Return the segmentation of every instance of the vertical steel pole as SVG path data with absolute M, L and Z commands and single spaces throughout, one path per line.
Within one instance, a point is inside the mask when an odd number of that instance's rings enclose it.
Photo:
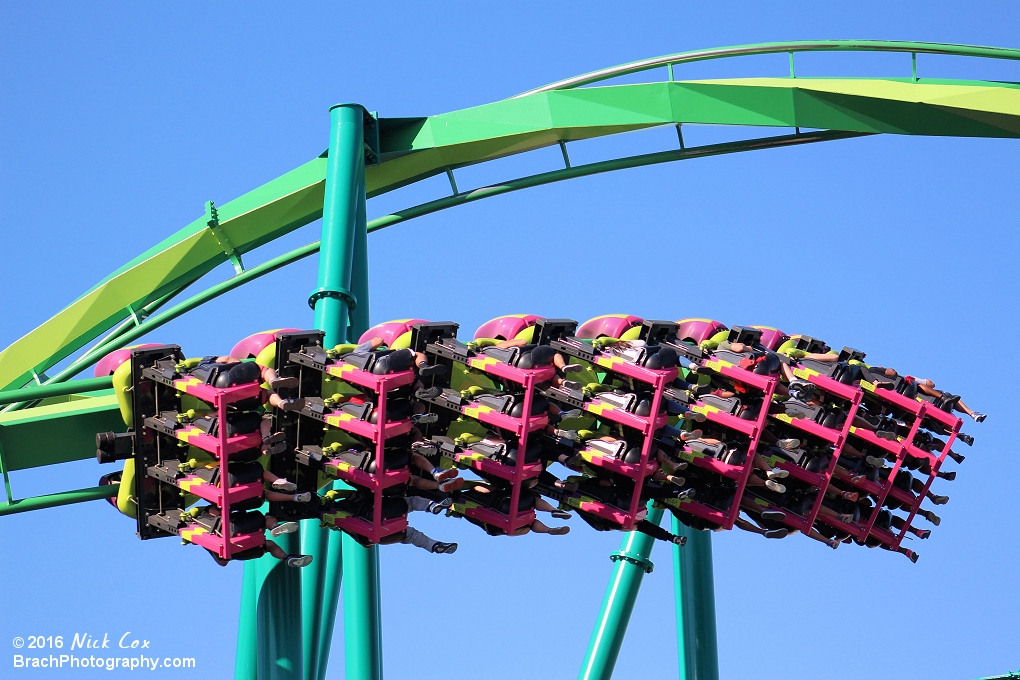
M 324 331 L 326 347 L 347 341 L 352 309 L 355 317 L 367 319 L 367 261 L 366 198 L 364 152 L 364 124 L 366 113 L 362 106 L 344 104 L 331 108 L 331 129 L 322 224 L 318 286 L 313 296 L 316 327 Z M 321 552 L 320 569 L 307 575 L 304 581 L 309 587 L 305 602 L 305 649 L 309 680 L 324 677 L 342 574 L 348 577 L 344 600 L 347 679 L 352 680 L 381 679 L 381 638 L 379 622 L 377 551 L 362 548 L 345 536 L 339 542 L 317 527 L 303 527 L 309 549 Z M 358 291 L 353 291 L 352 281 L 357 281 L 365 300 L 360 300 Z
M 344 589 L 344 610 L 346 679 L 351 680 L 381 680 L 383 675 L 380 596 L 379 547 L 364 548 L 346 534 L 342 534 L 343 566 L 346 577 Z M 365 204 L 362 200 L 359 221 L 360 226 L 355 243 L 355 267 L 352 279 L 352 289 L 360 301 L 352 319 L 352 327 L 359 335 L 369 328 L 368 287 L 368 261 Z
M 687 541 L 684 547 L 675 546 L 673 553 L 678 645 L 679 680 L 718 680 L 718 662 L 711 532 L 694 530 L 681 523 L 674 517 L 672 523 L 672 533 L 687 537 Z
M 343 568 L 348 574 L 347 589 L 344 599 L 347 678 L 376 678 L 382 676 L 381 625 L 379 606 L 378 547 L 365 549 L 346 534 L 330 531 L 330 554 L 343 555 Z M 354 342 L 370 327 L 369 314 L 369 295 L 367 221 L 365 201 L 360 201 L 357 221 L 358 227 L 355 233 L 351 290 L 357 300 L 357 305 L 351 314 L 349 339 Z M 330 610 L 333 617 L 321 630 L 319 639 L 318 680 L 324 680 L 331 642 L 336 607 Z M 328 602 L 337 603 L 341 584 L 340 569 L 327 571 L 324 592 Z M 371 639 L 359 641 L 354 650 L 346 632 L 352 629 L 368 631 Z M 375 650 L 373 661 L 366 666 L 364 648 Z M 352 658 L 359 658 L 358 666 L 365 674 L 351 670 Z M 351 616 L 359 620 L 352 623 Z M 351 602 L 356 596 L 360 601 Z
M 302 677 L 301 620 L 301 583 L 297 570 L 288 568 L 269 554 L 258 560 L 245 562 L 243 579 L 235 670 L 235 680 L 298 680 Z M 274 539 L 288 552 L 297 552 L 297 542 L 291 534 Z
M 607 680 L 611 678 L 644 575 L 652 570 L 653 566 L 649 558 L 655 539 L 636 530 L 625 534 L 619 551 L 611 557 L 616 562 L 579 675 L 579 680 Z M 647 520 L 652 523 L 658 525 L 663 514 L 662 510 L 649 508 Z

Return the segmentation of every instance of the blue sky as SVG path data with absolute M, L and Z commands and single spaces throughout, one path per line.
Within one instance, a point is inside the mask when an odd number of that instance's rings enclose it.
M 1013 496 L 1020 471 L 1015 435 L 1017 299 L 1016 141 L 885 136 L 655 166 L 528 190 L 415 220 L 370 237 L 372 321 L 411 316 L 459 321 L 467 333 L 492 316 L 519 311 L 581 319 L 623 311 L 651 318 L 710 316 L 731 324 L 768 324 L 864 349 L 871 360 L 932 378 L 990 416 L 985 424 L 965 428 L 978 437 L 956 481 L 935 488 L 953 498 L 915 565 L 898 556 L 848 545 L 834 552 L 801 537 L 772 542 L 736 531 L 714 536 L 720 663 L 724 678 L 970 678 L 1020 668 L 1015 577 L 1020 550 Z M 354 100 L 385 116 L 428 115 L 493 101 L 565 77 L 632 60 L 691 49 L 777 40 L 860 38 L 936 41 L 1016 47 L 1020 10 L 1000 3 L 606 3 L 387 3 L 381 7 L 335 3 L 0 4 L 0 272 L 0 347 L 26 333 L 118 266 L 202 214 L 204 201 L 225 202 L 317 156 L 327 145 L 328 106 Z M 620 536 L 594 533 L 575 519 L 570 536 L 491 539 L 466 522 L 428 517 L 415 525 L 462 548 L 450 558 L 396 545 L 382 550 L 385 665 L 389 677 L 442 678 L 456 669 L 473 677 L 573 677 L 581 660 Z M 132 524 L 103 502 L 0 518 L 2 597 L 0 669 L 10 664 L 13 636 L 132 631 L 151 640 L 156 653 L 198 658 L 199 674 L 164 672 L 161 677 L 227 677 L 232 668 L 242 566 L 220 569 L 196 548 L 134 538 Z M 209 304 L 153 334 L 151 340 L 180 343 L 191 356 L 227 351 L 238 338 L 267 327 L 312 325 L 306 297 L 315 284 L 315 257 Z M 616 678 L 668 677 L 675 672 L 675 628 L 668 551 L 659 546 L 617 666 Z M 909 75 L 907 55 L 798 56 L 798 75 Z M 92 485 L 103 470 L 87 461 L 12 475 L 18 497 Z M 570 147 L 574 163 L 672 147 L 672 131 L 650 131 Z M 1020 64 L 920 56 L 920 75 L 1020 80 Z M 559 154 L 552 150 L 457 173 L 461 189 L 555 167 Z M 786 57 L 678 70 L 677 78 L 786 74 Z M 369 218 L 449 193 L 445 180 L 436 179 L 369 201 Z M 319 237 L 317 222 L 245 258 L 250 265 Z M 748 135 L 748 130 L 689 129 L 688 145 Z M 338 624 L 329 678 L 343 678 L 342 626 Z M 579 277 L 576 289 L 549 281 L 566 271 Z M 487 295 L 443 293 L 454 281 Z

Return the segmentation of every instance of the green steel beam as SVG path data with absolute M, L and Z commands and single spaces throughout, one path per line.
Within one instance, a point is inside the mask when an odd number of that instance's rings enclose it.
M 625 533 L 619 551 L 613 555 L 614 565 L 612 575 L 578 676 L 579 680 L 609 680 L 612 675 L 644 575 L 652 570 L 653 566 L 649 558 L 656 539 L 637 531 Z M 664 511 L 650 507 L 647 518 L 649 522 L 658 525 Z
M 14 471 L 80 460 L 96 456 L 95 437 L 97 432 L 125 430 L 115 397 L 110 389 L 104 395 L 71 400 L 66 402 L 44 405 L 8 413 L 0 413 L 0 442 L 6 471 Z
M 82 489 L 34 497 L 6 502 L 0 502 L 0 516 L 15 514 L 23 512 L 98 500 L 117 496 L 119 484 L 109 485 Z
M 112 388 L 112 377 L 100 377 L 75 381 L 44 385 L 0 392 L 0 405 L 24 401 L 34 401 L 52 397 L 86 393 Z
M 674 546 L 673 554 L 678 650 L 679 680 L 715 680 L 719 679 L 711 532 L 693 530 L 672 517 L 672 533 L 687 537 L 685 547 Z
M 556 144 L 659 125 L 688 122 L 835 129 L 845 131 L 1004 137 L 1020 137 L 1020 96 L 1016 84 L 973 81 L 914 80 L 905 73 L 903 79 L 834 79 L 776 78 L 691 82 L 680 81 L 620 86 L 576 88 L 587 77 L 563 82 L 508 100 L 425 118 L 380 120 L 382 162 L 366 170 L 366 191 L 370 197 L 454 168 Z M 53 318 L 0 352 L 0 389 L 18 386 L 123 321 L 135 310 L 191 283 L 229 258 L 203 216 L 112 274 Z M 240 255 L 320 217 L 326 160 L 320 157 L 219 208 L 217 229 Z M 1014 59 L 1020 54 L 1017 50 L 917 43 L 841 41 L 820 43 L 786 43 L 698 52 L 657 58 L 663 64 L 764 52 L 818 49 L 909 51 Z M 650 66 L 652 60 L 588 75 L 592 81 Z
M 365 110 L 360 105 L 338 105 L 330 109 L 330 133 L 317 287 L 309 301 L 314 307 L 314 326 L 324 332 L 326 347 L 347 341 L 351 310 L 360 302 L 351 291 L 352 271 L 354 267 L 354 247 L 357 231 L 365 226 L 358 222 L 365 199 L 364 160 L 364 136 Z M 331 639 L 339 596 L 339 585 L 345 566 L 346 542 L 330 540 L 331 531 L 310 520 L 302 523 L 302 553 L 314 555 L 314 562 L 302 571 L 303 601 L 302 605 L 305 671 L 305 680 L 314 680 L 324 674 L 328 658 L 320 655 L 322 639 Z M 331 586 L 329 598 L 326 593 L 328 580 Z

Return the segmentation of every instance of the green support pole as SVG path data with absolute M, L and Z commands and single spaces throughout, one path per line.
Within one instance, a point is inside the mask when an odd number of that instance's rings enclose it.
M 649 559 L 654 542 L 653 538 L 636 530 L 625 534 L 620 551 L 613 554 L 612 559 L 616 562 L 596 624 L 593 630 L 582 666 L 578 676 L 579 680 L 607 680 L 611 678 L 644 575 L 652 571 L 653 565 Z M 652 523 L 658 525 L 663 514 L 662 510 L 649 508 L 647 520 Z
M 687 537 L 687 541 L 684 547 L 675 546 L 673 550 L 678 644 L 679 680 L 719 680 L 711 532 L 694 530 L 681 523 L 674 517 L 672 523 L 672 533 Z
M 288 568 L 271 556 L 267 555 L 257 560 L 246 562 L 244 568 L 235 672 L 235 680 L 298 680 L 302 677 L 300 596 L 301 584 L 295 569 Z M 296 552 L 296 542 L 291 534 L 274 539 L 286 552 Z
M 367 233 L 364 140 L 365 109 L 358 105 L 340 105 L 331 109 L 331 135 L 326 177 L 318 290 L 314 293 L 317 327 L 325 331 L 327 346 L 348 340 L 348 326 L 355 332 L 366 331 L 368 324 L 367 257 Z M 345 534 L 339 541 L 319 530 L 319 542 L 326 559 L 319 561 L 324 566 L 315 583 L 317 613 L 314 626 L 306 628 L 306 658 L 310 668 L 308 680 L 324 678 L 342 573 L 346 578 L 344 597 L 346 677 L 350 680 L 379 680 L 382 676 L 382 666 L 377 548 L 365 549 Z
M 358 227 L 355 233 L 351 290 L 358 302 L 351 314 L 349 338 L 355 342 L 370 326 L 369 314 L 368 249 L 366 204 L 361 200 L 357 221 Z M 319 630 L 317 662 L 318 672 L 316 680 L 324 680 L 329 656 L 336 611 L 335 606 L 323 612 L 330 617 Z M 329 531 L 328 548 L 330 555 L 343 555 L 344 562 L 352 559 L 350 555 L 357 555 L 356 550 L 366 550 L 341 532 Z M 323 591 L 327 602 L 336 603 L 339 597 L 341 582 L 341 571 L 338 567 L 327 572 Z M 370 586 L 375 593 L 366 597 L 374 600 L 373 611 L 378 611 L 378 566 L 372 570 L 376 575 Z M 372 644 L 380 648 L 378 657 L 381 669 L 381 641 Z M 372 547 L 373 560 L 378 561 L 377 547 Z M 381 621 L 377 615 L 375 626 Z M 351 570 L 362 569 L 351 565 Z M 347 600 L 345 596 L 345 613 L 347 610 Z M 349 651 L 346 658 L 352 658 Z M 348 671 L 348 677 L 355 677 Z

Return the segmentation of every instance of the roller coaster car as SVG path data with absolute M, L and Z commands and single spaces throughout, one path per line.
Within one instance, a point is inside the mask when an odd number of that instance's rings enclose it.
M 281 375 L 298 377 L 300 386 L 292 396 L 303 400 L 302 408 L 286 413 L 277 412 L 277 427 L 286 434 L 289 452 L 276 458 L 271 471 L 296 483 L 299 491 L 317 492 L 320 473 L 340 479 L 366 492 L 370 504 L 378 505 L 381 513 L 386 494 L 395 493 L 408 479 L 409 454 L 406 435 L 411 429 L 410 385 L 414 382 L 412 354 L 402 351 L 378 350 L 354 353 L 355 345 L 343 345 L 331 351 L 322 346 L 323 334 L 316 332 L 281 336 L 277 356 L 288 357 L 281 367 Z M 339 509 L 330 516 L 344 519 L 342 528 L 360 539 L 376 542 L 391 530 L 374 520 L 375 509 L 360 518 L 345 515 Z M 271 503 L 271 509 L 277 518 L 306 519 L 310 510 L 290 503 Z M 346 434 L 349 443 L 326 442 L 326 434 L 331 427 Z M 325 387 L 338 382 L 348 387 L 323 397 Z

